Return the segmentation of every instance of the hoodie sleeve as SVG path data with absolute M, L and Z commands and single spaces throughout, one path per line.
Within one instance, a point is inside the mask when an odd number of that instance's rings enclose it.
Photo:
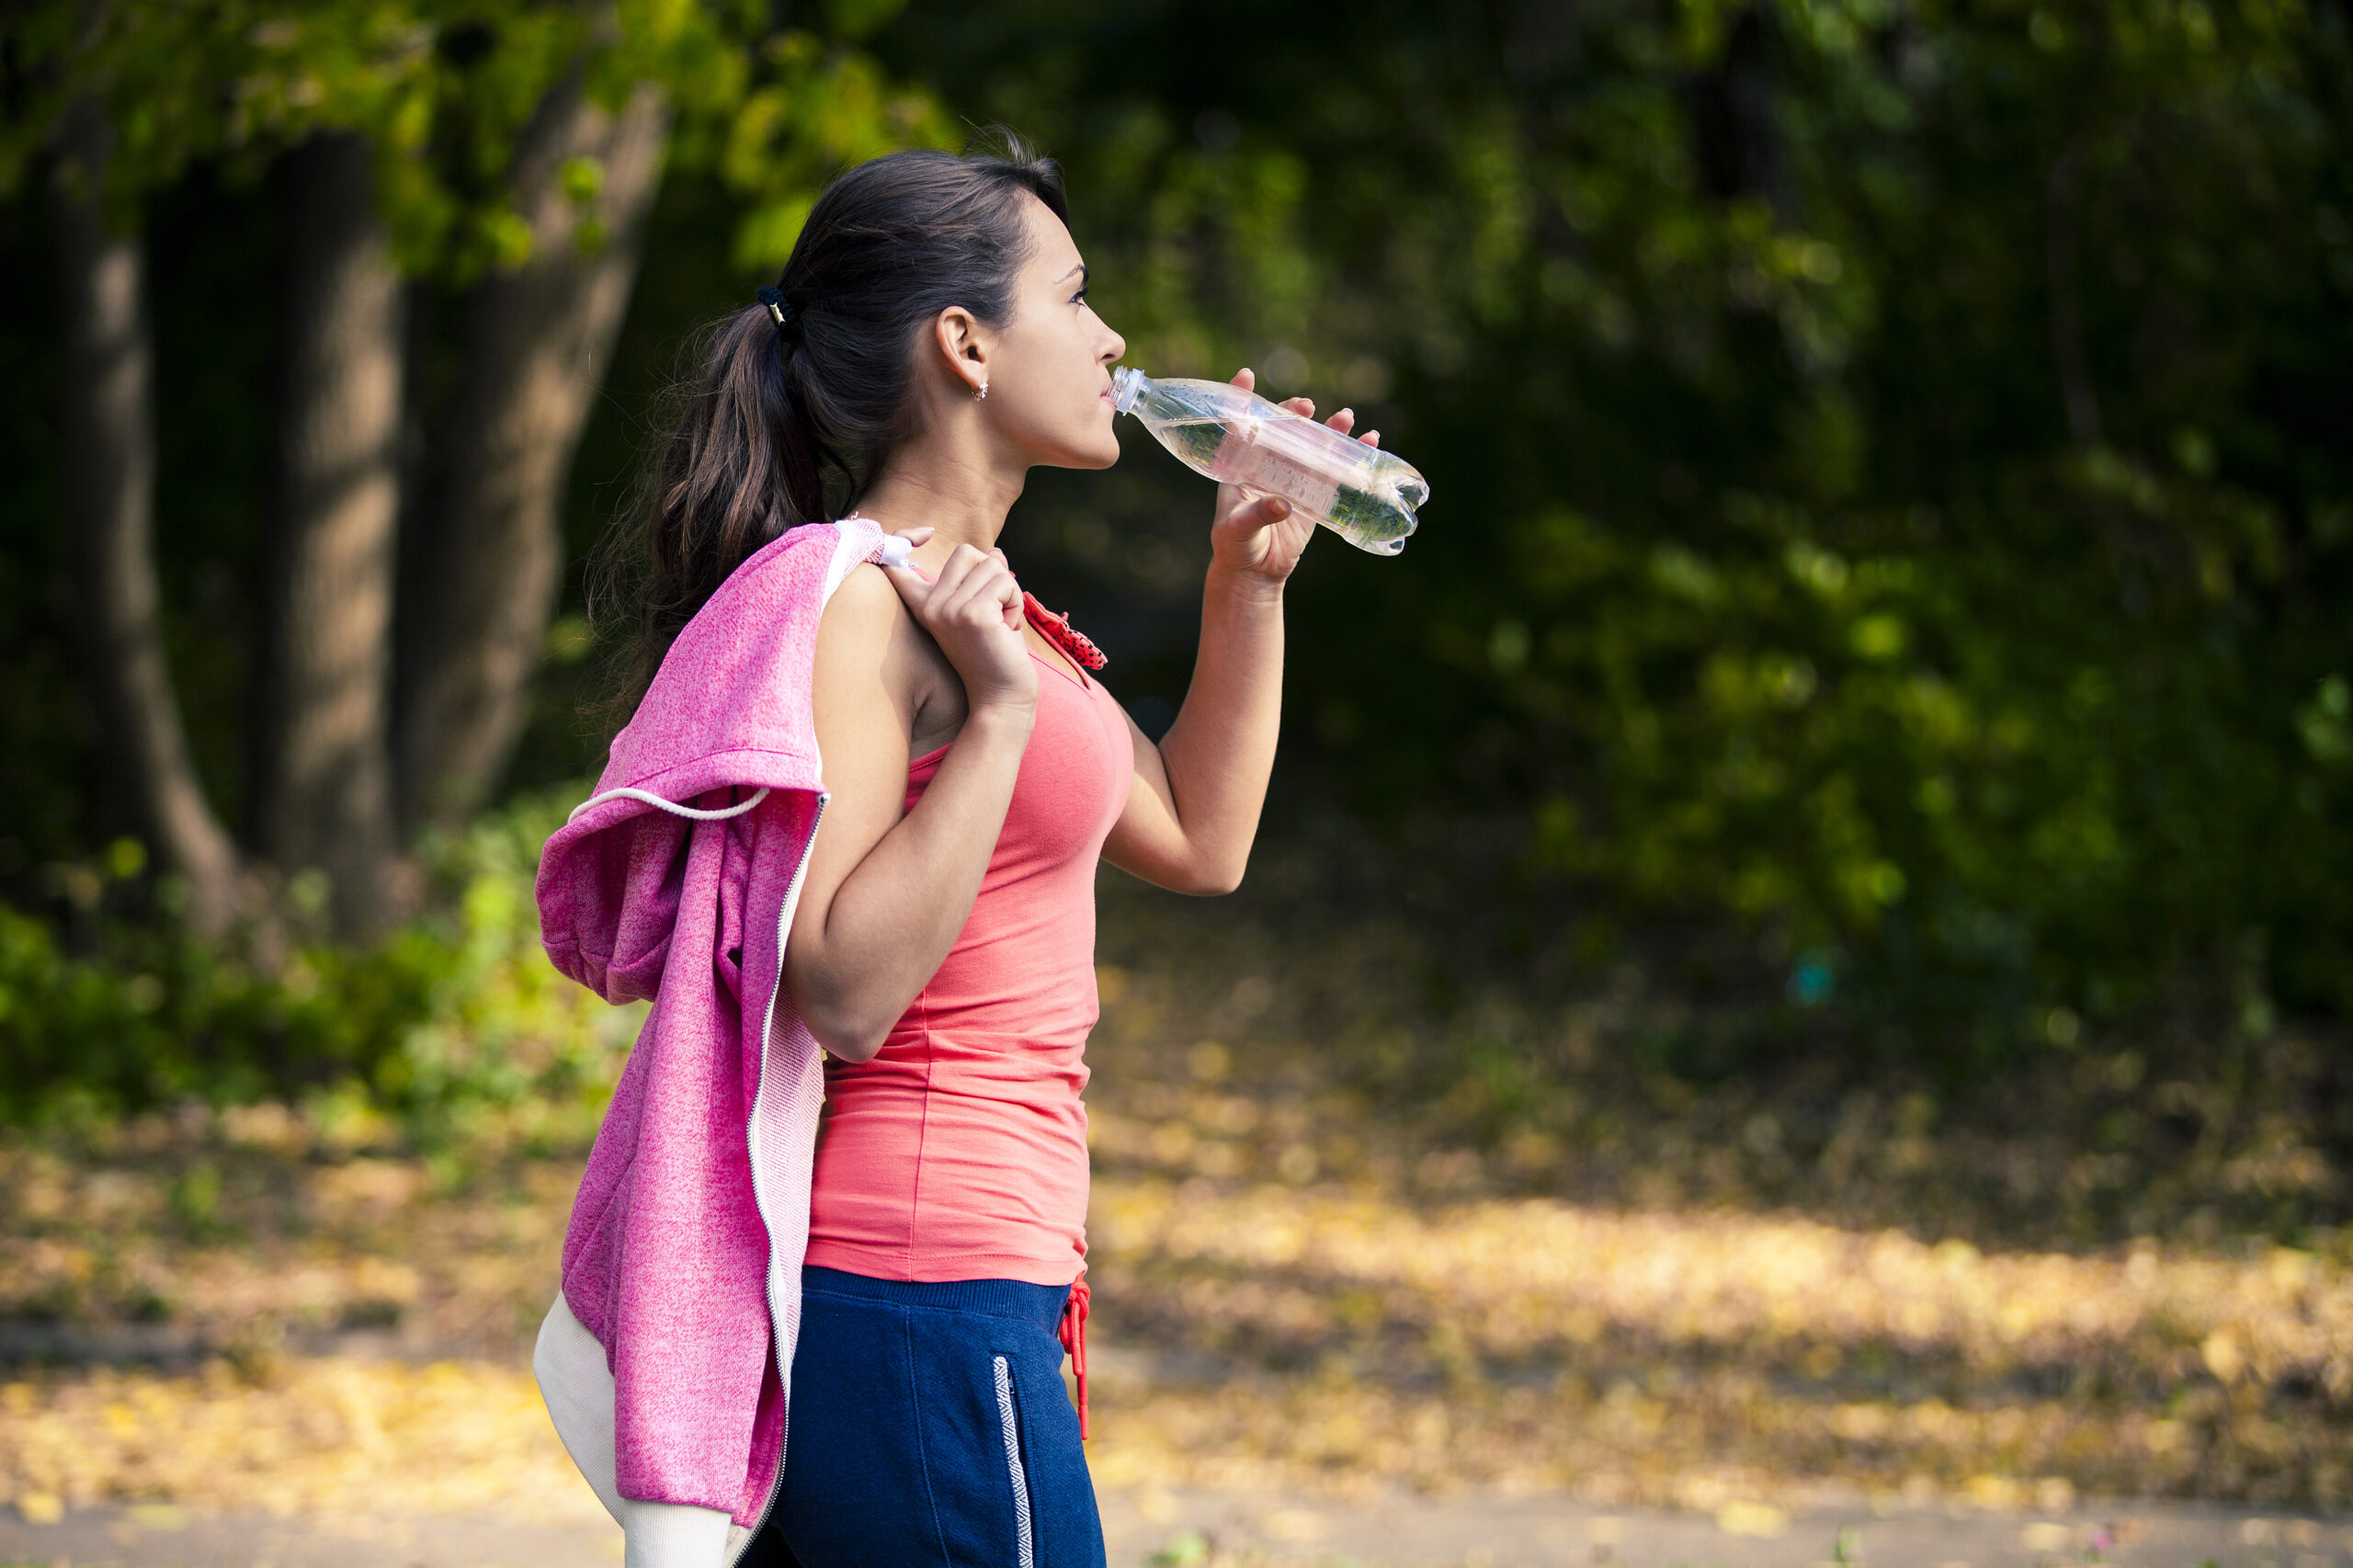
M 551 840 L 542 863 L 540 892 L 543 944 L 556 970 L 615 1004 L 649 998 L 655 994 L 676 926 L 692 822 L 645 807 L 564 846 Z

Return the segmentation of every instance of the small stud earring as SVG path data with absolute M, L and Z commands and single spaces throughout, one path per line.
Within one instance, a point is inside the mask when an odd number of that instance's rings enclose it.
M 988 392 L 988 384 L 984 380 L 974 392 L 975 401 L 984 400 Z

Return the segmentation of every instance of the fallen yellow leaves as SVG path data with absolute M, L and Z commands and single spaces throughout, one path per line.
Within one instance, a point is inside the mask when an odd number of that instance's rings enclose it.
M 1782 1510 L 1759 1503 L 1736 1501 L 1726 1504 L 1716 1511 L 1715 1517 L 1719 1528 L 1729 1535 L 1768 1539 L 1783 1534 L 1788 1527 L 1788 1517 Z
M 1429 1151 L 1383 1168 L 1365 1127 L 1307 1099 L 1237 1093 L 1225 1049 L 1201 1043 L 1183 1058 L 1196 1084 L 1132 1079 L 1096 1118 L 1097 1173 L 1091 1222 L 1097 1384 L 1092 1462 L 1103 1485 L 1354 1495 L 1384 1486 L 1574 1492 L 1596 1502 L 1674 1505 L 1753 1537 L 1825 1490 L 2010 1509 L 2063 1507 L 2078 1490 L 2334 1506 L 2353 1491 L 2353 1253 L 2323 1236 L 2317 1251 L 2176 1236 L 2086 1250 L 1938 1241 L 1855 1216 L 1499 1195 L 1467 1152 Z M 543 1156 L 531 1134 L 469 1153 L 470 1165 L 404 1153 L 388 1128 L 331 1138 L 313 1118 L 260 1107 L 140 1121 L 91 1146 L 0 1139 L 0 1327 L 138 1346 L 183 1369 L 0 1372 L 0 1498 L 30 1520 L 101 1502 L 288 1514 L 504 1512 L 521 1517 L 595 1518 L 596 1506 L 553 1438 L 521 1358 L 549 1292 L 579 1157 Z M 1280 1528 L 1302 1542 L 1316 1533 L 1304 1513 Z
M 2250 1260 L 2143 1246 L 2117 1255 L 1983 1254 L 1964 1242 L 1926 1244 L 1895 1230 L 1864 1235 L 1805 1219 L 1707 1213 L 1605 1210 L 1537 1199 L 1477 1203 L 1421 1212 L 1376 1198 L 1304 1193 L 1271 1186 L 1221 1192 L 1198 1184 L 1108 1180 L 1097 1183 L 1090 1230 L 1099 1254 L 1188 1268 L 1188 1307 L 1248 1315 L 1309 1334 L 1324 1328 L 1369 1289 L 1392 1316 L 1457 1324 L 1489 1355 L 1519 1356 L 1592 1342 L 1607 1332 L 1636 1333 L 1659 1345 L 1719 1348 L 1804 1342 L 1814 1372 L 1829 1375 L 1854 1347 L 1885 1346 L 1910 1356 L 1947 1352 L 1981 1371 L 2104 1357 L 2177 1380 L 2200 1363 L 2219 1381 L 2311 1380 L 2338 1398 L 2353 1393 L 2353 1269 L 2280 1248 Z
M 578 1169 L 577 1160 L 517 1161 L 464 1191 L 441 1192 L 425 1159 L 323 1155 L 313 1136 L 289 1131 L 263 1107 L 222 1117 L 224 1137 L 203 1126 L 182 1130 L 153 1118 L 122 1135 L 123 1149 L 79 1156 L 26 1141 L 0 1141 L 0 1321 L 168 1327 L 195 1348 L 272 1347 L 289 1339 L 367 1330 L 421 1349 L 503 1361 L 518 1353 L 551 1296 L 563 1227 Z M 191 1211 L 190 1190 L 204 1194 L 200 1211 Z
M 1605 1210 L 1531 1199 L 1415 1209 L 1374 1195 L 1098 1177 L 1091 1226 L 1105 1380 L 1098 1463 L 1111 1474 L 1222 1486 L 1488 1483 L 1720 1511 L 1818 1486 L 1962 1497 L 1991 1508 L 2050 1506 L 2076 1491 L 2212 1494 L 2331 1503 L 2347 1491 L 2346 1391 L 2353 1363 L 2353 1275 L 2341 1264 L 2275 1248 L 2236 1258 L 2210 1250 L 2141 1246 L 2107 1254 L 1997 1253 L 1786 1217 Z
M 20 1380 L 0 1386 L 0 1502 L 11 1501 L 29 1523 L 53 1523 L 65 1510 L 112 1502 L 146 1501 L 222 1512 L 264 1512 L 283 1517 L 384 1516 L 413 1512 L 499 1514 L 518 1522 L 580 1523 L 604 1517 L 552 1432 L 527 1371 L 477 1363 L 410 1364 L 290 1357 L 257 1387 L 217 1361 L 188 1376 L 109 1371 Z

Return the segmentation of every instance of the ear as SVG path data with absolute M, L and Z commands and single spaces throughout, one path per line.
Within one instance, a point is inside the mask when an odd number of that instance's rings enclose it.
M 943 363 L 949 373 L 962 383 L 964 392 L 974 392 L 986 383 L 995 335 L 966 308 L 953 305 L 942 311 L 934 322 L 934 337 Z

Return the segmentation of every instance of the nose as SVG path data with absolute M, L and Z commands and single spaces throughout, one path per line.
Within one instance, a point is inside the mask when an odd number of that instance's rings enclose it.
M 1125 356 L 1126 347 L 1124 338 L 1114 330 L 1108 334 L 1108 345 L 1098 356 L 1099 363 L 1107 365 L 1115 363 Z

